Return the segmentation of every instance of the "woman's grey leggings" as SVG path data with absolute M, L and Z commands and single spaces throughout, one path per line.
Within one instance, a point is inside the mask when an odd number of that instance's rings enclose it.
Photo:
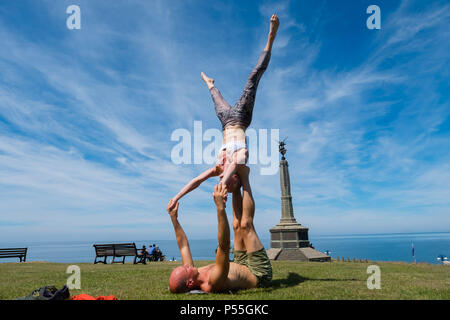
M 252 71 L 245 85 L 242 95 L 233 108 L 225 101 L 219 90 L 215 87 L 211 88 L 210 92 L 215 105 L 216 114 L 222 124 L 223 129 L 231 125 L 240 125 L 246 128 L 251 124 L 253 108 L 254 106 L 256 93 L 259 82 L 269 63 L 271 54 L 271 51 L 263 51 L 256 65 Z

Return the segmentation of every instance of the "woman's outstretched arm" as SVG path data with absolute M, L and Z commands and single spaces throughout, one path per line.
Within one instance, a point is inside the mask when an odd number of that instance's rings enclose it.
M 178 194 L 174 197 L 169 209 L 173 209 L 178 201 L 185 195 L 190 192 L 197 188 L 199 186 L 206 180 L 214 176 L 218 176 L 222 173 L 223 169 L 220 165 L 217 165 L 205 171 L 198 176 L 191 180 L 188 184 L 184 186 Z

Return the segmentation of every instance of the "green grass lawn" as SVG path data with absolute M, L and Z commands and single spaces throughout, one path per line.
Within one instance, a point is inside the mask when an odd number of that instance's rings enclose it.
M 375 263 L 381 268 L 381 290 L 369 290 L 366 285 L 369 275 L 366 271 L 370 263 L 355 263 L 343 262 L 321 263 L 272 261 L 274 274 L 272 287 L 255 289 L 223 294 L 171 294 L 168 290 L 168 279 L 172 269 L 181 262 L 155 262 L 144 265 L 134 265 L 130 263 L 110 265 L 80 263 L 81 273 L 81 290 L 71 290 L 72 295 L 86 293 L 95 296 L 112 294 L 121 299 L 148 299 L 152 300 L 163 299 L 266 299 L 386 299 L 450 299 L 450 267 L 426 264 L 386 263 Z M 54 285 L 59 288 L 63 286 L 70 275 L 65 273 L 69 264 L 30 262 L 32 263 L 0 263 L 0 299 L 12 299 L 27 295 L 35 289 L 48 285 Z M 212 262 L 211 261 L 196 261 L 196 266 L 202 266 Z

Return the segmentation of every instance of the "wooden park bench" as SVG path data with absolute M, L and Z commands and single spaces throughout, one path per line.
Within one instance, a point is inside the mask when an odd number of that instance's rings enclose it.
M 102 263 L 107 264 L 106 260 L 108 256 L 114 257 L 113 258 L 111 263 L 120 263 L 124 264 L 126 256 L 134 256 L 133 264 L 141 263 L 146 264 L 146 260 L 145 253 L 143 254 L 138 253 L 138 249 L 136 247 L 135 243 L 122 243 L 118 244 L 95 244 L 93 245 L 95 249 L 96 253 L 96 258 L 95 256 L 94 264 L 98 263 Z M 115 261 L 115 258 L 122 258 L 122 261 Z M 97 258 L 100 258 L 103 257 L 103 261 L 101 260 L 97 260 Z
M 2 248 L 4 249 L 0 249 L 0 258 L 19 258 L 21 263 L 26 261 L 27 248 Z

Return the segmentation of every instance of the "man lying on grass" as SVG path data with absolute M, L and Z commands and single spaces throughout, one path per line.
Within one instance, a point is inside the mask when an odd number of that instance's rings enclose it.
M 238 171 L 243 191 L 242 196 L 238 182 L 233 187 L 233 201 L 234 262 L 229 262 L 230 240 L 230 231 L 224 203 L 227 193 L 226 187 L 221 184 L 215 186 L 213 197 L 217 208 L 218 230 L 218 246 L 215 263 L 195 269 L 187 237 L 178 220 L 178 202 L 172 210 L 170 201 L 167 209 L 174 227 L 183 265 L 174 269 L 169 279 L 169 288 L 172 293 L 182 293 L 194 290 L 201 290 L 205 292 L 226 292 L 232 290 L 255 288 L 268 285 L 272 278 L 272 267 L 262 244 L 254 228 L 253 221 L 255 207 L 249 181 L 249 170 L 248 166 L 242 166 Z

